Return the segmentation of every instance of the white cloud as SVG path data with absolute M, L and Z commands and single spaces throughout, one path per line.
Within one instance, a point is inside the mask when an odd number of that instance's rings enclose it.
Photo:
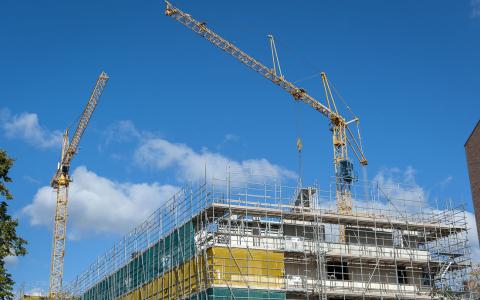
M 161 185 L 157 183 L 128 183 L 116 182 L 98 175 L 83 166 L 75 169 L 72 175 L 73 181 L 70 185 L 68 209 L 69 213 L 68 228 L 69 238 L 78 239 L 83 237 L 87 234 L 121 234 L 126 232 L 143 221 L 175 193 L 178 188 L 172 185 Z M 241 161 L 232 160 L 218 153 L 214 153 L 204 149 L 198 152 L 183 144 L 176 144 L 160 138 L 149 132 L 142 132 L 136 129 L 133 123 L 129 121 L 122 121 L 109 128 L 106 133 L 107 140 L 105 144 L 132 142 L 136 143 L 134 155 L 134 159 L 137 164 L 144 166 L 148 165 L 158 170 L 173 170 L 179 182 L 192 181 L 203 178 L 206 165 L 209 176 L 215 176 L 224 178 L 227 168 L 238 171 L 243 175 L 248 174 L 251 170 L 258 171 L 262 174 L 280 179 L 285 178 L 296 178 L 295 173 L 271 163 L 265 159 L 253 159 Z M 56 197 L 55 193 L 48 185 L 38 189 L 33 199 L 32 203 L 23 208 L 23 213 L 29 217 L 32 225 L 46 225 L 52 227 Z
M 127 120 L 122 120 L 108 127 L 105 133 L 105 144 L 108 145 L 114 142 L 120 143 L 125 142 L 129 142 L 133 140 L 137 140 L 141 138 L 145 133 L 140 132 L 131 121 Z
M 471 249 L 471 256 L 474 263 L 479 264 L 480 264 L 480 251 L 479 238 L 476 223 L 476 219 L 474 214 L 470 212 L 466 212 L 467 223 L 469 228 L 468 237 L 470 243 Z
M 220 151 L 224 149 L 227 145 L 232 144 L 238 144 L 239 140 L 240 142 L 240 137 L 237 135 L 230 133 L 226 133 L 228 134 L 225 134 L 223 139 L 216 147 L 217 151 Z
M 10 256 L 6 256 L 4 260 L 6 264 L 12 266 L 10 265 L 15 265 L 17 263 L 18 259 L 18 257 L 17 256 L 9 255 Z
M 224 136 L 224 141 L 227 142 L 234 142 L 239 140 L 240 138 L 239 136 L 231 133 L 229 133 Z
M 378 186 L 389 199 L 401 203 L 407 203 L 402 207 L 398 207 L 384 203 L 367 203 L 355 202 L 355 205 L 369 206 L 367 205 L 375 206 L 376 209 L 387 209 L 390 211 L 398 209 L 398 213 L 402 213 L 406 212 L 411 214 L 416 213 L 440 213 L 440 210 L 429 203 L 428 194 L 425 189 L 417 184 L 415 178 L 415 171 L 412 167 L 408 167 L 403 171 L 396 168 L 382 170 L 373 179 L 374 184 Z M 477 232 L 475 217 L 472 212 L 466 211 L 465 215 L 468 231 L 468 240 L 471 248 L 471 258 L 474 263 L 480 263 L 480 252 L 479 239 Z M 449 176 L 440 182 L 437 186 L 444 187 L 452 181 L 452 176 Z
M 450 185 L 453 180 L 453 176 L 450 175 L 448 176 L 439 183 L 438 186 L 442 189 L 446 188 L 449 184 Z
M 295 173 L 285 168 L 271 163 L 265 159 L 252 159 L 240 161 L 233 160 L 222 155 L 205 149 L 198 152 L 184 144 L 175 143 L 159 138 L 149 138 L 142 141 L 140 145 L 135 152 L 134 159 L 139 165 L 148 166 L 161 170 L 172 169 L 176 170 L 177 179 L 181 181 L 192 181 L 204 178 L 206 168 L 208 177 L 224 178 L 228 170 L 241 176 L 247 176 L 252 173 L 279 179 L 290 179 L 298 177 Z
M 480 17 L 480 0 L 471 0 L 470 3 L 472 11 L 471 10 L 471 15 L 473 18 L 478 17 Z
M 173 195 L 178 188 L 171 185 L 160 185 L 156 183 L 149 184 L 145 183 L 136 184 L 132 183 L 119 183 L 98 175 L 82 166 L 75 169 L 72 176 L 74 181 L 70 184 L 68 209 L 69 215 L 68 226 L 69 238 L 76 239 L 81 238 L 86 234 L 123 234 L 146 219 L 152 212 Z M 39 189 L 34 197 L 33 202 L 24 208 L 23 212 L 30 217 L 31 225 L 46 225 L 52 227 L 55 208 L 55 194 L 51 187 L 46 186 Z
M 105 133 L 106 138 L 105 146 L 114 143 L 136 142 L 133 156 L 133 160 L 137 166 L 148 167 L 157 170 L 173 170 L 178 181 L 182 182 L 199 180 L 204 178 L 206 169 L 208 178 L 214 177 L 221 178 L 225 178 L 227 170 L 240 176 L 245 176 L 252 173 L 261 176 L 279 179 L 289 179 L 298 178 L 295 173 L 283 167 L 271 163 L 266 159 L 249 159 L 240 161 L 229 158 L 217 152 L 213 152 L 204 147 L 201 151 L 197 151 L 185 144 L 172 142 L 162 138 L 157 134 L 147 131 L 138 130 L 132 122 L 128 120 L 124 120 L 110 126 Z M 226 134 L 222 143 L 238 141 L 239 137 L 233 134 Z M 115 154 L 114 159 L 120 159 L 124 157 L 119 154 Z
M 61 146 L 62 136 L 61 132 L 57 130 L 51 131 L 45 128 L 40 125 L 38 115 L 34 113 L 25 112 L 18 115 L 14 114 L 12 115 L 8 109 L 0 109 L 0 127 L 3 131 L 6 137 L 12 139 L 21 139 L 35 147 L 44 149 L 47 148 L 53 148 Z
M 279 179 L 289 179 L 298 178 L 295 173 L 283 167 L 271 163 L 266 159 L 249 159 L 240 161 L 229 158 L 217 152 L 213 152 L 204 147 L 201 151 L 197 151 L 185 144 L 172 142 L 162 138 L 151 132 L 138 130 L 131 121 L 125 120 L 117 123 L 109 127 L 105 133 L 106 139 L 105 146 L 114 143 L 122 143 L 136 141 L 137 145 L 134 151 L 134 161 L 137 166 L 147 167 L 158 170 L 173 170 L 178 181 L 182 182 L 199 180 L 204 178 L 206 168 L 208 178 L 215 177 L 220 178 L 224 178 L 228 170 L 241 176 L 246 176 L 252 173 L 256 175 L 264 176 Z M 238 136 L 231 134 L 227 134 L 224 138 L 223 142 L 229 142 L 238 140 Z M 118 154 L 115 158 L 121 158 Z
M 23 178 L 23 179 L 29 183 L 37 185 L 41 184 L 39 180 L 28 175 L 24 175 Z
M 403 172 L 396 168 L 381 170 L 373 179 L 373 184 L 379 187 L 379 188 L 386 198 L 394 202 L 397 200 L 401 200 L 403 202 L 426 206 L 427 197 L 424 189 L 417 184 L 415 178 L 416 170 L 409 166 Z

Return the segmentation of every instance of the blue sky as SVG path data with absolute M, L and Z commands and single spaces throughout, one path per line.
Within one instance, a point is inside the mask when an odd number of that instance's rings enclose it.
M 82 141 L 79 155 L 75 157 L 72 169 L 77 179 L 78 203 L 72 202 L 72 222 L 65 263 L 65 281 L 70 279 L 157 205 L 157 196 L 165 197 L 198 173 L 198 164 L 222 162 L 242 165 L 245 161 L 268 162 L 277 175 L 284 176 L 297 171 L 296 135 L 302 135 L 305 182 L 319 179 L 321 185 L 332 175 L 330 134 L 325 118 L 306 106 L 293 101 L 289 95 L 163 14 L 162 1 L 7 1 L 0 3 L 0 83 L 0 144 L 17 160 L 11 174 L 14 180 L 10 187 L 15 196 L 9 210 L 20 219 L 19 233 L 29 241 L 29 255 L 9 262 L 9 268 L 18 283 L 48 283 L 51 244 L 49 180 L 54 173 L 60 153 L 56 143 L 59 132 L 76 120 L 84 106 L 98 74 L 104 70 L 112 77 Z M 267 34 L 275 35 L 284 75 L 293 82 L 324 71 L 360 119 L 370 178 L 387 173 L 400 182 L 410 181 L 425 190 L 430 200 L 452 198 L 466 203 L 470 212 L 472 208 L 463 144 L 479 118 L 480 100 L 480 4 L 478 0 L 432 1 L 244 1 L 240 3 L 222 1 L 195 2 L 180 0 L 173 3 L 200 20 L 250 54 L 270 66 Z M 318 99 L 323 100 L 320 77 L 315 77 L 298 83 Z M 111 204 L 115 208 L 107 218 L 87 209 L 98 203 L 107 211 Z M 145 204 L 143 212 L 134 217 L 125 214 L 140 203 Z M 91 182 L 97 182 L 94 192 L 82 194 Z M 140 188 L 147 196 L 137 201 L 134 194 Z M 120 220 L 108 218 L 117 213 L 126 217 Z M 111 195 L 113 203 L 102 199 L 102 195 Z

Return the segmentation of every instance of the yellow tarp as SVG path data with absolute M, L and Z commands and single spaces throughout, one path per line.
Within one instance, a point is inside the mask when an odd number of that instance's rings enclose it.
M 124 300 L 153 299 L 177 299 L 186 297 L 197 292 L 197 288 L 204 289 L 216 285 L 235 287 L 265 288 L 274 289 L 283 288 L 284 266 L 284 252 L 265 250 L 238 248 L 215 247 L 207 250 L 208 265 L 204 265 L 204 257 L 197 257 L 174 268 L 168 272 L 139 288 L 120 298 Z M 206 275 L 208 271 L 208 278 Z
M 284 256 L 283 252 L 253 249 L 216 247 L 208 250 L 211 254 L 213 258 L 214 284 L 227 285 L 239 287 L 274 288 L 283 288 L 284 266 Z

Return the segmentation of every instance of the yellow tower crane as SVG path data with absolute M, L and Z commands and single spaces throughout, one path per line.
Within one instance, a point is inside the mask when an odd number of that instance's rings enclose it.
M 99 76 L 91 95 L 83 112 L 80 118 L 75 132 L 71 141 L 69 141 L 68 133 L 68 129 L 64 132 L 63 139 L 61 157 L 57 170 L 51 181 L 51 185 L 56 192 L 56 207 L 54 223 L 53 242 L 50 277 L 49 295 L 50 299 L 57 299 L 61 298 L 61 294 L 64 260 L 66 233 L 66 229 L 68 214 L 67 215 L 68 192 L 69 183 L 72 181 L 69 172 L 71 161 L 73 157 L 77 152 L 79 143 L 82 136 L 96 107 L 105 86 L 109 78 L 104 71 Z
M 273 70 L 267 67 L 257 60 L 250 56 L 232 43 L 228 41 L 207 27 L 204 22 L 199 22 L 190 15 L 182 11 L 165 0 L 166 6 L 165 15 L 174 19 L 232 56 L 242 63 L 291 94 L 296 101 L 304 102 L 329 119 L 330 123 L 330 129 L 333 134 L 333 151 L 334 149 L 333 161 L 336 179 L 336 196 L 338 211 L 342 214 L 350 214 L 352 210 L 351 184 L 355 179 L 352 162 L 349 160 L 348 151 L 349 146 L 363 167 L 368 163 L 363 151 L 359 130 L 355 133 L 349 126 L 356 123 L 358 130 L 359 118 L 355 117 L 349 120 L 340 114 L 337 108 L 326 74 L 322 72 L 321 76 L 326 97 L 326 105 L 321 103 L 311 96 L 303 89 L 298 87 L 284 78 L 278 63 L 278 57 L 274 43 L 273 37 L 269 36 L 271 43 L 274 65 Z M 345 232 L 343 227 L 340 228 L 340 239 L 345 240 Z

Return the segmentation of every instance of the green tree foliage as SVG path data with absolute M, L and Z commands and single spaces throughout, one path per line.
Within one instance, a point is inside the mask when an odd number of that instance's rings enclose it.
M 0 203 L 0 299 L 4 300 L 9 299 L 13 299 L 13 288 L 14 282 L 11 275 L 7 271 L 5 265 L 5 258 L 8 256 L 22 256 L 26 254 L 26 250 L 25 246 L 27 242 L 23 239 L 17 236 L 16 229 L 18 224 L 18 220 L 12 218 L 7 211 L 8 205 L 6 201 L 14 199 L 5 184 L 13 181 L 8 175 L 8 173 L 13 164 L 14 160 L 8 156 L 4 150 L 0 149 L 0 199 L 2 200 Z

